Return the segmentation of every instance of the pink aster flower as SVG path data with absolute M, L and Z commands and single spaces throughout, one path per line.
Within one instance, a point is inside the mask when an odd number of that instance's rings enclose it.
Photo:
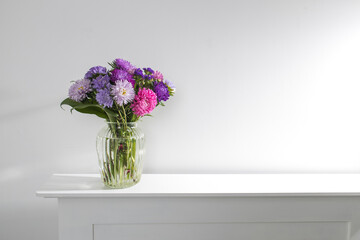
M 131 106 L 132 109 L 137 116 L 143 116 L 150 113 L 156 106 L 157 102 L 157 97 L 155 93 L 150 89 L 142 88 L 144 89 L 140 89 L 135 97 L 134 101 Z
M 153 78 L 158 80 L 163 81 L 163 76 L 161 72 L 157 71 L 153 74 Z
M 121 105 L 119 106 L 132 102 L 135 96 L 135 92 L 133 87 L 131 83 L 126 80 L 118 80 L 120 81 L 116 81 L 114 86 L 112 88 L 111 93 L 113 96 L 113 97 L 117 104 Z

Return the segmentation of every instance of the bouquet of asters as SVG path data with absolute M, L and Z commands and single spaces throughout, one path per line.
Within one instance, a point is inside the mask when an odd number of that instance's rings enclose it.
M 84 77 L 85 78 L 76 81 L 70 86 L 69 93 L 69 97 L 64 100 L 61 105 L 70 105 L 71 111 L 75 110 L 81 113 L 98 115 L 97 116 L 106 120 L 106 127 L 101 130 L 97 137 L 97 148 L 102 178 L 106 186 L 117 188 L 128 187 L 136 183 L 140 180 L 142 169 L 142 160 L 144 141 L 144 137 L 141 131 L 137 127 L 136 122 L 141 118 L 145 116 L 150 116 L 151 112 L 159 105 L 164 106 L 164 102 L 174 95 L 176 89 L 171 81 L 164 79 L 162 72 L 152 70 L 151 68 L 137 68 L 127 61 L 122 59 L 116 59 L 110 63 L 110 69 L 100 66 L 91 67 Z

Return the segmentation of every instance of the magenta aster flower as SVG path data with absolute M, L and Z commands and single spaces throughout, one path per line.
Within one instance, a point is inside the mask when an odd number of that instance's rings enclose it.
M 153 78 L 158 80 L 163 81 L 163 76 L 161 72 L 157 71 L 155 71 L 154 75 L 153 73 Z
M 121 106 L 126 104 L 132 102 L 135 96 L 135 92 L 133 87 L 131 84 L 131 83 L 126 80 L 118 80 L 120 81 L 116 81 L 114 86 L 112 87 L 111 94 L 112 94 L 114 99 L 118 105 L 119 104 Z
M 150 113 L 156 106 L 157 102 L 157 97 L 155 93 L 150 89 L 142 88 L 144 89 L 140 89 L 135 97 L 134 101 L 131 106 L 132 109 L 137 116 L 143 116 Z
M 88 79 L 80 79 L 82 80 L 77 80 L 69 89 L 69 98 L 77 102 L 79 102 L 83 101 L 86 97 L 87 96 L 86 94 L 91 91 L 91 81 Z

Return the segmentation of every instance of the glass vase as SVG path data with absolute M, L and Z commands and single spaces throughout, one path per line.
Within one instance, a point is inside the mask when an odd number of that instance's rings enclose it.
M 98 134 L 96 143 L 101 176 L 105 186 L 112 188 L 125 188 L 133 186 L 139 182 L 142 174 L 144 149 L 144 134 L 137 126 L 136 122 L 125 123 L 119 122 L 107 122 L 106 126 L 101 129 Z

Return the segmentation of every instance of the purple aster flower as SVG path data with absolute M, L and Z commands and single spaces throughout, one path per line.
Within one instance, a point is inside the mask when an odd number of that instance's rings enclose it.
M 137 68 L 136 70 L 135 68 L 134 75 L 142 77 L 144 77 L 143 72 L 140 68 Z
M 80 79 L 82 80 L 77 80 L 69 89 L 69 98 L 77 102 L 80 102 L 85 99 L 87 95 L 86 94 L 91 91 L 91 81 L 88 79 Z
M 101 106 L 111 108 L 113 105 L 113 100 L 110 94 L 110 90 L 108 89 L 100 89 L 96 95 L 96 99 L 97 101 Z
M 154 72 L 155 71 L 150 68 L 143 68 L 144 72 L 147 74 L 153 74 Z
M 167 86 L 162 82 L 154 82 L 154 92 L 156 93 L 158 101 L 167 101 L 169 98 L 169 91 Z
M 88 79 L 92 77 L 95 74 L 106 74 L 107 71 L 105 67 L 100 66 L 97 66 L 90 68 L 88 72 L 86 73 L 84 78 Z
M 127 72 L 131 74 L 133 74 L 135 69 L 135 67 L 129 62 L 125 60 L 121 59 L 115 59 L 115 63 L 118 68 Z
M 145 80 L 149 80 L 153 79 L 153 76 L 151 75 L 145 75 L 144 78 Z
M 135 82 L 135 81 L 132 76 L 132 75 L 127 72 L 123 70 L 118 69 L 114 69 L 112 72 L 111 79 L 112 82 L 115 82 L 119 80 L 125 80 L 131 83 L 134 88 Z
M 110 87 L 110 77 L 107 75 L 101 75 L 99 76 L 92 81 L 93 87 L 95 90 L 100 91 L 98 90 L 106 88 L 109 89 Z
M 135 92 L 133 87 L 131 83 L 126 80 L 118 80 L 120 81 L 116 81 L 114 86 L 112 86 L 111 94 L 114 96 L 114 101 L 115 99 L 116 103 L 120 105 L 120 106 L 132 102 L 135 96 Z
M 172 90 L 173 90 L 174 93 L 176 91 L 176 87 L 175 86 L 172 82 L 168 80 L 164 80 L 164 83 Z
M 131 75 L 127 72 L 124 70 L 118 69 L 114 69 L 111 73 L 111 81 L 114 82 L 118 80 L 127 80 Z

